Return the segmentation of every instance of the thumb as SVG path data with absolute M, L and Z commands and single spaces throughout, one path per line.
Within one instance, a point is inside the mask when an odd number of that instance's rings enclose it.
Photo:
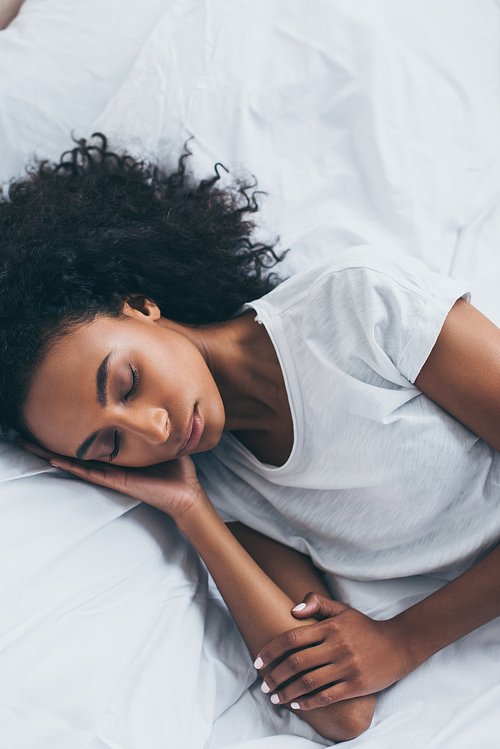
M 332 600 L 314 592 L 310 592 L 304 597 L 303 602 L 294 607 L 291 612 L 296 618 L 301 618 L 314 617 L 319 619 L 323 619 L 336 616 L 350 607 L 340 602 Z

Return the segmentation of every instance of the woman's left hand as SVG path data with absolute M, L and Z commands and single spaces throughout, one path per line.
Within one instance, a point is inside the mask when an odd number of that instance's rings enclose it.
M 400 635 L 391 621 L 377 621 L 342 603 L 330 600 L 316 593 L 310 593 L 304 599 L 303 610 L 291 612 L 298 618 L 313 617 L 320 619 L 318 623 L 293 629 L 275 638 L 262 649 L 256 661 L 256 666 L 265 673 L 263 691 L 270 694 L 272 703 L 288 705 L 294 709 L 307 710 L 319 708 L 335 702 L 369 694 L 375 693 L 401 679 L 408 671 Z

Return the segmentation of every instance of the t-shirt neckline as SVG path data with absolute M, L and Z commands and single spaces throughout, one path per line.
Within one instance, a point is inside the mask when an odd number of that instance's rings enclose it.
M 261 300 L 257 301 L 245 304 L 241 311 L 242 313 L 252 308 L 256 313 L 255 321 L 263 324 L 269 336 L 276 353 L 282 373 L 292 419 L 293 433 L 293 442 L 291 451 L 286 461 L 280 466 L 276 466 L 262 462 L 239 440 L 229 432 L 224 432 L 223 440 L 229 440 L 232 445 L 252 468 L 261 474 L 273 475 L 287 473 L 291 471 L 301 450 L 303 438 L 303 427 L 304 421 L 303 408 L 298 379 L 290 350 L 280 323 L 279 316 L 269 314 Z

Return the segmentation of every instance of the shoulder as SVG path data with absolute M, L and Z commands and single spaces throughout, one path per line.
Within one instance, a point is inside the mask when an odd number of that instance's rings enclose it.
M 368 297 L 381 300 L 398 299 L 402 305 L 408 297 L 419 297 L 425 301 L 437 298 L 464 294 L 463 290 L 458 293 L 458 286 L 452 279 L 436 274 L 419 261 L 404 254 L 371 245 L 358 245 L 337 253 L 308 269 L 293 276 L 285 281 L 259 300 L 249 303 L 248 307 L 284 312 L 291 307 L 312 302 L 316 305 L 329 299 L 337 307 L 346 302 L 350 306 L 368 301 Z
M 437 274 L 418 261 L 403 254 L 368 245 L 350 248 L 289 279 L 261 299 L 248 305 L 257 311 L 257 317 L 273 334 L 275 345 L 290 349 L 292 359 L 319 355 L 330 358 L 334 356 L 344 371 L 351 371 L 356 362 L 362 362 L 363 372 L 368 368 L 379 373 L 386 379 L 401 384 L 401 376 L 412 383 L 434 344 L 448 313 L 458 298 L 466 295 L 466 290 L 451 278 Z

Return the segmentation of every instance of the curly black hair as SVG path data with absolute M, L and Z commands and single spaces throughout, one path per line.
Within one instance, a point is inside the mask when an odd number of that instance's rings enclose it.
M 258 210 L 256 182 L 238 181 L 224 190 L 217 185 L 222 165 L 216 163 L 213 177 L 197 182 L 186 171 L 186 159 L 191 155 L 186 146 L 174 171 L 169 172 L 160 167 L 110 150 L 105 136 L 97 132 L 90 142 L 79 140 L 75 148 L 63 153 L 58 164 L 41 161 L 27 171 L 27 176 L 11 184 L 7 194 L 0 194 L 0 424 L 3 430 L 15 429 L 29 435 L 22 415 L 34 371 L 52 344 L 75 325 L 91 321 L 97 314 L 120 315 L 127 295 L 143 295 L 157 303 L 164 317 L 195 326 L 230 319 L 245 301 L 261 297 L 280 281 L 271 270 L 282 258 L 271 245 L 251 241 L 254 224 L 248 217 Z

